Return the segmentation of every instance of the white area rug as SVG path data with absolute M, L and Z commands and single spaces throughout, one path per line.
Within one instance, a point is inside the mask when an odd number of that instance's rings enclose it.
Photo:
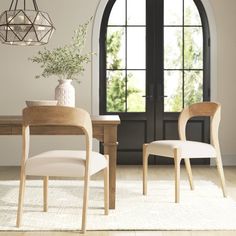
M 117 202 L 115 210 L 110 210 L 109 216 L 103 215 L 103 186 L 101 181 L 91 181 L 91 185 L 87 226 L 87 230 L 236 230 L 236 202 L 229 198 L 223 198 L 221 190 L 216 185 L 211 182 L 203 181 L 195 181 L 195 191 L 190 191 L 187 181 L 181 181 L 181 204 L 174 204 L 174 181 L 149 181 L 148 186 L 148 196 L 142 196 L 142 181 L 129 181 L 117 182 Z M 42 212 L 42 181 L 38 181 L 28 180 L 25 197 L 25 204 L 22 227 L 19 229 L 15 227 L 17 204 L 19 181 L 0 181 L 0 230 L 20 231 L 29 230 L 80 230 L 81 222 L 82 196 L 83 190 L 81 181 L 68 181 L 55 180 L 49 182 L 49 212 L 46 213 Z

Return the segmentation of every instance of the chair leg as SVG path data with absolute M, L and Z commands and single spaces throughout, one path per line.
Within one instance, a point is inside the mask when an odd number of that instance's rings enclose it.
M 189 182 L 191 190 L 194 190 L 194 186 L 193 182 L 192 173 L 191 166 L 189 158 L 186 158 L 185 160 L 184 158 L 186 170 L 188 175 Z
M 218 157 L 216 159 L 216 163 L 218 171 L 220 177 L 222 190 L 223 192 L 223 196 L 226 197 L 227 197 L 226 188 L 224 173 L 223 168 L 221 157 L 219 154 Z
M 180 153 L 179 149 L 175 148 L 174 151 L 174 155 L 175 171 L 175 203 L 179 203 L 180 195 L 180 189 L 179 191 L 180 185 L 180 164 L 181 160 Z
M 22 217 L 23 209 L 24 197 L 25 189 L 25 185 L 26 177 L 24 173 L 21 174 L 20 184 L 19 195 L 18 202 L 18 206 L 17 217 L 16 226 L 19 227 L 21 226 Z
M 148 164 L 148 156 L 146 151 L 148 144 L 143 144 L 143 195 L 147 195 L 147 180 Z
M 44 204 L 43 208 L 44 212 L 47 212 L 48 210 L 48 182 L 49 178 L 48 176 L 44 176 L 43 179 L 43 194 Z
M 84 234 L 86 231 L 87 213 L 88 202 L 89 186 L 89 178 L 90 178 L 88 174 L 85 174 L 84 187 L 83 203 L 82 220 L 82 233 Z
M 108 215 L 109 213 L 109 157 L 110 156 L 106 155 L 105 156 L 107 160 L 107 166 L 104 170 L 104 203 L 105 215 Z

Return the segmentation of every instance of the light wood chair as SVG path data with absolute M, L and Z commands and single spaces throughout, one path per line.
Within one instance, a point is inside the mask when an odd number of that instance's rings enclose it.
M 37 176 L 44 176 L 44 192 L 43 196 L 44 200 L 44 211 L 46 212 L 48 208 L 47 198 L 48 196 L 48 176 L 73 177 L 84 177 L 84 183 L 83 207 L 82 214 L 82 232 L 85 233 L 86 229 L 86 216 L 88 201 L 88 193 L 90 176 L 102 170 L 104 171 L 104 196 L 105 214 L 108 215 L 109 207 L 109 160 L 108 156 L 92 151 L 92 123 L 89 115 L 84 109 L 58 106 L 39 106 L 37 107 L 31 107 L 23 109 L 23 126 L 22 130 L 23 144 L 23 150 L 21 164 L 21 168 L 20 185 L 18 205 L 17 220 L 16 225 L 20 228 L 22 216 L 26 177 L 30 175 Z M 79 127 L 84 135 L 86 143 L 86 151 L 72 150 L 55 150 L 44 152 L 29 158 L 30 138 L 30 126 L 41 126 L 43 125 L 50 126 L 66 126 Z
M 226 197 L 225 181 L 221 157 L 221 155 L 218 137 L 218 132 L 221 115 L 221 108 L 220 104 L 212 102 L 201 102 L 189 106 L 182 111 L 179 117 L 178 124 L 178 128 L 180 140 L 165 140 L 155 141 L 148 144 L 143 144 L 143 194 L 146 195 L 147 193 L 147 181 L 148 161 L 148 157 L 150 154 L 155 155 L 165 156 L 174 159 L 175 173 L 175 202 L 178 203 L 179 202 L 180 174 L 180 165 L 181 159 L 184 159 L 190 185 L 191 189 L 194 189 L 190 162 L 190 158 L 215 158 L 217 167 L 219 174 L 224 197 Z M 211 119 L 210 125 L 211 135 L 211 144 L 203 143 L 204 142 L 188 141 L 186 139 L 186 125 L 189 119 L 197 116 L 209 116 Z

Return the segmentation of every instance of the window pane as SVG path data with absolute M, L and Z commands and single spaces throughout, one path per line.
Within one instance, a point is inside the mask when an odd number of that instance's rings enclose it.
M 203 41 L 202 28 L 200 27 L 185 27 L 184 32 L 184 40 L 185 44 L 184 53 L 184 67 L 188 69 L 202 69 L 203 67 Z
M 184 3 L 184 24 L 187 25 L 201 25 L 201 19 L 197 8 L 193 0 L 185 0 Z
M 183 0 L 164 0 L 164 25 L 182 25 L 183 21 L 182 19 L 183 13 Z
M 124 28 L 122 27 L 108 27 L 107 30 L 107 39 L 106 43 L 107 49 L 107 69 L 124 69 L 125 67 L 125 39 Z
M 184 74 L 184 106 L 188 106 L 194 103 L 201 102 L 203 101 L 203 72 L 201 71 L 186 71 Z
M 126 9 L 125 5 L 125 1 L 123 0 L 116 0 L 116 1 L 113 6 L 110 16 L 109 15 L 108 25 L 125 25 L 125 11 L 126 13 L 125 7 Z
M 179 112 L 181 111 L 183 106 L 182 95 L 182 71 L 165 71 L 164 74 L 164 95 L 168 97 L 165 97 L 164 100 L 164 111 L 167 112 Z
M 181 69 L 182 67 L 182 27 L 164 27 L 164 68 L 167 69 Z
M 126 106 L 126 89 L 125 72 L 123 71 L 107 71 L 107 97 L 106 108 L 107 112 L 125 112 Z
M 145 71 L 130 71 L 129 69 L 127 77 L 127 111 L 130 112 L 145 112 L 145 101 L 146 101 L 145 97 L 143 97 L 146 93 L 146 84 Z
M 127 0 L 127 24 L 130 25 L 145 25 L 146 23 L 146 0 Z
M 145 48 L 146 40 L 146 32 L 145 27 L 128 27 L 127 30 L 127 68 L 130 69 L 145 69 L 146 65 L 145 61 L 146 53 L 146 46 Z

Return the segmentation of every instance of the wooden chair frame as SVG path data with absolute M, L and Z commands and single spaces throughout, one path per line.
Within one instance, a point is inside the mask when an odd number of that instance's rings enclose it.
M 221 105 L 217 103 L 213 102 L 203 102 L 199 103 L 193 104 L 184 109 L 180 114 L 178 121 L 178 129 L 180 140 L 186 141 L 186 127 L 188 120 L 194 117 L 201 116 L 207 116 L 211 118 L 210 123 L 211 145 L 215 148 L 216 152 L 216 163 L 218 172 L 220 177 L 222 190 L 223 192 L 223 196 L 226 197 L 226 192 L 225 179 L 224 175 L 221 155 L 219 141 L 218 137 L 218 133 L 221 116 Z M 180 198 L 179 188 L 180 182 L 180 163 L 182 158 L 181 155 L 181 151 L 178 147 L 173 150 L 174 165 L 175 167 L 175 202 L 178 203 Z M 147 193 L 147 183 L 148 161 L 148 157 L 150 153 L 147 152 L 147 148 L 149 144 L 144 144 L 143 147 L 143 194 L 146 195 Z M 193 180 L 192 176 L 192 172 L 189 158 L 184 158 L 186 170 L 187 172 L 191 190 L 195 189 L 194 188 Z
M 23 110 L 22 143 L 23 147 L 22 148 L 21 171 L 20 178 L 20 184 L 18 206 L 16 227 L 20 227 L 22 219 L 23 204 L 25 189 L 26 174 L 25 173 L 25 163 L 29 156 L 29 152 L 30 130 L 30 126 L 40 126 L 45 125 L 54 126 L 52 125 L 72 126 L 81 128 L 85 136 L 86 144 L 86 162 L 85 166 L 84 187 L 83 201 L 82 220 L 82 233 L 86 233 L 87 206 L 88 207 L 89 182 L 90 178 L 90 157 L 92 149 L 92 124 L 89 113 L 82 109 L 76 108 L 57 106 L 39 106 L 35 107 L 30 107 Z M 109 211 L 109 155 L 104 155 L 107 160 L 107 166 L 104 170 L 104 202 L 105 214 L 108 215 Z M 43 193 L 44 203 L 43 210 L 46 212 L 48 209 L 48 176 L 44 176 L 43 181 Z

